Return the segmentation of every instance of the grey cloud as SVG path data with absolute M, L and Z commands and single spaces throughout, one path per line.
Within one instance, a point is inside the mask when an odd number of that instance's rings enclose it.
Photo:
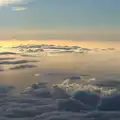
M 80 101 L 72 99 L 68 99 L 64 100 L 66 99 L 61 100 L 63 99 L 57 101 L 58 109 L 62 111 L 68 111 L 75 112 L 79 112 L 83 111 L 92 110 L 92 107 L 89 106 L 85 104 Z
M 13 70 L 18 70 L 22 69 L 31 68 L 37 67 L 38 66 L 27 64 L 25 65 L 23 65 L 15 66 L 8 69 Z
M 0 120 L 94 120 L 115 120 L 120 119 L 120 103 L 119 105 L 120 98 L 120 94 L 115 93 L 108 96 L 102 97 L 101 94 L 97 94 L 93 92 L 79 91 L 78 91 L 71 95 L 71 94 L 68 95 L 65 90 L 56 86 L 50 89 L 47 87 L 46 83 L 37 83 L 30 86 L 29 85 L 30 90 L 28 94 L 27 92 L 24 94 L 22 93 L 16 96 L 17 95 L 5 94 L 14 88 L 13 86 L 9 85 L 0 85 Z M 94 102 L 96 106 L 97 103 L 97 107 L 91 107 L 92 105 L 94 106 L 93 102 Z M 100 98 L 100 102 L 98 102 L 99 100 Z
M 93 52 L 106 51 L 103 49 L 97 49 L 99 48 L 94 49 L 88 48 L 84 48 L 77 46 L 65 46 L 51 45 L 45 44 L 41 44 L 39 45 L 20 45 L 12 47 L 12 48 L 16 49 L 15 48 L 19 50 L 17 51 L 23 52 L 27 52 L 31 53 L 36 52 L 41 52 L 56 53 L 64 53 L 68 52 L 73 53 L 85 53 L 95 51 Z M 109 48 L 105 50 L 111 51 L 112 50 L 116 50 L 113 48 Z
M 65 112 L 59 111 L 52 111 L 54 112 L 45 113 L 39 116 L 37 116 L 36 115 L 35 120 L 41 120 L 39 119 L 46 120 L 80 120 L 81 117 L 82 119 L 82 114 L 80 113 L 69 112 L 63 111 Z
M 12 57 L 9 57 L 7 58 L 0 58 L 0 62 L 2 60 L 12 60 L 16 58 Z
M 66 91 L 61 88 L 57 86 L 53 86 L 53 90 L 52 94 L 53 98 L 58 99 L 62 98 L 60 99 L 66 99 L 70 97 L 70 96 Z
M 14 55 L 18 53 L 10 52 L 0 52 L 0 55 Z
M 0 62 L 0 64 L 21 64 L 31 62 L 39 62 L 35 60 L 17 60 L 15 61 L 4 61 Z
M 78 100 L 82 102 L 86 105 L 88 105 L 92 107 L 95 107 L 96 108 L 100 100 L 100 96 L 97 94 L 92 92 L 84 91 L 79 91 L 75 92 L 72 96 L 72 98 Z
M 36 57 L 38 56 L 32 55 L 23 54 L 20 56 L 27 57 Z
M 52 97 L 51 93 L 48 89 L 44 88 L 40 88 L 42 89 L 38 89 L 34 90 L 32 96 L 40 97 L 45 98 L 51 98 Z
M 0 93 L 7 93 L 14 89 L 15 87 L 11 85 L 0 85 Z
M 106 96 L 102 98 L 100 103 L 98 107 L 99 110 L 110 111 L 120 111 L 120 101 L 119 103 L 120 99 L 120 94 L 111 94 L 113 95 Z

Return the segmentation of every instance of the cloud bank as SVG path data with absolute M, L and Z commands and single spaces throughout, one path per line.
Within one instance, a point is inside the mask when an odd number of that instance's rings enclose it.
M 90 48 L 86 48 L 78 46 L 65 46 L 59 45 L 41 44 L 35 44 L 37 45 L 30 44 L 26 44 L 24 45 L 20 45 L 11 47 L 14 49 L 17 49 L 17 51 L 27 53 L 27 52 L 30 53 L 41 53 L 39 52 L 47 53 L 45 52 L 52 53 L 85 53 L 92 52 L 107 51 L 112 51 L 116 49 L 114 48 L 108 48 L 104 49 L 94 48 L 95 49 Z
M 21 93 L 18 95 L 13 95 L 7 93 L 14 89 L 14 87 L 9 85 L 1 85 L 0 88 L 0 119 L 3 120 L 12 120 L 10 119 L 21 120 L 89 120 L 93 119 L 96 120 L 101 119 L 99 120 L 108 119 L 115 120 L 120 118 L 120 106 L 119 102 L 120 96 L 119 94 L 111 93 L 108 97 L 107 94 L 104 96 L 102 96 L 102 92 L 100 93 L 96 91 L 87 91 L 82 89 L 82 87 L 81 86 L 82 91 L 80 90 L 77 91 L 72 94 L 66 91 L 62 88 L 57 85 L 55 85 L 59 87 L 56 87 L 49 89 L 45 83 L 37 83 L 32 85 L 27 88 Z M 72 87 L 70 86 L 72 85 L 68 84 L 67 88 Z M 54 93 L 58 94 L 57 95 L 56 97 Z M 65 95 L 69 95 L 66 98 Z M 63 83 L 60 84 L 63 85 Z

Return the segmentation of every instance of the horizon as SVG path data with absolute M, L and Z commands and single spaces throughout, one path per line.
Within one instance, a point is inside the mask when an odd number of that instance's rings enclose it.
M 120 11 L 120 6 L 119 8 L 120 1 L 118 0 L 114 1 L 112 0 L 108 0 L 104 1 L 104 0 L 99 1 L 93 0 L 74 0 L 74 2 L 71 0 L 65 0 L 67 1 L 61 0 L 62 1 L 54 0 L 16 0 L 0 0 L 0 27 L 1 25 L 0 31 L 1 35 L 0 36 L 0 40 L 11 40 L 13 39 L 24 40 L 75 40 L 81 41 L 88 40 L 93 41 L 91 40 L 102 41 L 120 41 L 120 23 L 119 25 L 120 17 L 119 15 Z
M 89 41 L 90 40 L 83 41 L 67 40 L 4 40 L 6 41 L 2 40 L 4 41 L 0 41 L 0 45 L 5 46 L 14 46 L 18 45 L 22 44 L 20 45 L 27 44 L 34 44 L 32 45 L 39 44 L 46 44 L 50 45 L 50 44 L 54 45 L 69 46 L 78 46 L 88 48 L 111 48 L 120 49 L 119 47 L 120 45 L 120 41 L 115 42 L 113 41 L 95 41 L 97 40 Z

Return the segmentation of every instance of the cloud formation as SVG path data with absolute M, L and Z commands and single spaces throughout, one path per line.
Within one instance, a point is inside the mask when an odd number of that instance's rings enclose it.
M 0 85 L 0 119 L 3 120 L 9 120 L 13 119 L 18 120 L 16 119 L 23 120 L 72 120 L 88 120 L 95 119 L 93 120 L 101 119 L 99 120 L 108 119 L 115 120 L 120 118 L 120 104 L 119 106 L 120 95 L 118 94 L 110 94 L 109 96 L 103 97 L 99 94 L 96 96 L 93 90 L 91 93 L 86 91 L 76 93 L 65 98 L 62 90 L 58 90 L 53 88 L 50 89 L 49 89 L 45 83 L 37 83 L 32 85 L 28 89 L 24 91 L 24 94 L 22 93 L 16 96 L 11 95 L 6 93 L 8 92 L 14 88 L 13 86 L 7 85 Z M 100 98 L 100 102 L 96 108 L 90 106 L 88 103 L 94 103 L 94 100 L 96 100 L 96 97 Z M 58 98 L 58 96 L 53 97 L 54 93 L 53 91 L 52 93 L 52 89 L 59 95 L 61 94 L 61 98 Z
M 11 48 L 16 49 L 18 50 L 16 51 L 22 52 L 29 53 L 27 52 L 32 53 L 41 53 L 39 52 L 46 53 L 85 53 L 92 52 L 107 51 L 111 51 L 115 50 L 114 48 L 102 49 L 97 48 L 97 50 L 95 49 L 90 48 L 86 48 L 78 46 L 69 46 L 59 45 L 45 44 L 33 44 L 35 45 L 31 44 L 24 44 L 26 45 L 22 44 L 24 45 L 18 45 Z

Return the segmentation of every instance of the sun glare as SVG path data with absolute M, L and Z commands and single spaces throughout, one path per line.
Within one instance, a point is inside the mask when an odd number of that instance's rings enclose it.
M 0 0 L 0 5 L 10 4 L 16 2 L 20 2 L 22 0 Z

